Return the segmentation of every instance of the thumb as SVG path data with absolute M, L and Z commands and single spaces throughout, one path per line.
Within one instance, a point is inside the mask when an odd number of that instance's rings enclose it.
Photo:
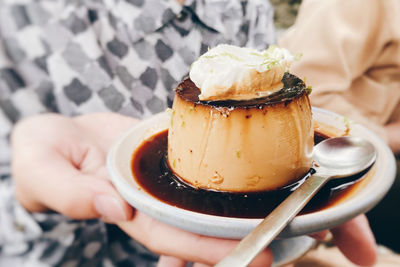
M 157 267 L 183 267 L 187 266 L 187 261 L 175 257 L 169 256 L 161 255 L 157 264 Z
M 105 189 L 107 190 L 102 190 L 93 194 L 94 195 L 92 200 L 94 209 L 98 216 L 96 216 L 108 222 L 114 223 L 122 221 L 130 220 L 133 216 L 133 208 L 124 200 L 121 197 L 112 185 L 106 180 L 99 180 L 98 178 L 97 182 L 106 182 Z
M 108 222 L 113 223 L 129 220 L 133 217 L 133 209 L 119 194 L 113 186 L 108 180 L 97 177 L 85 175 L 76 187 L 78 188 L 74 194 L 69 196 L 66 201 L 69 208 L 61 212 L 73 218 L 79 219 L 100 218 Z
M 47 207 L 74 219 L 83 219 L 100 218 L 109 222 L 117 222 L 131 219 L 133 215 L 133 209 L 119 194 L 110 182 L 104 178 L 88 175 L 78 175 L 68 180 L 62 186 L 45 190 L 45 191 L 49 192 L 47 199 L 52 199 L 51 204 L 49 201 L 45 200 Z M 42 201 L 47 196 L 43 195 Z

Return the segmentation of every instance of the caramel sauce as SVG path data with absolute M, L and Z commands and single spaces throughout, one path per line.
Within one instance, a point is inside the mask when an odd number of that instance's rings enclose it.
M 276 207 L 300 184 L 313 172 L 312 168 L 305 178 L 292 184 L 278 190 L 261 192 L 243 193 L 234 193 L 200 189 L 195 188 L 176 177 L 168 167 L 166 162 L 167 140 L 168 130 L 156 134 L 151 138 L 143 142 L 141 145 L 134 153 L 131 164 L 133 176 L 142 189 L 161 201 L 170 205 L 191 211 L 213 215 L 241 218 L 264 218 Z M 366 172 L 340 180 L 333 180 L 327 183 L 307 205 L 300 214 L 308 213 L 324 209 L 334 205 L 348 197 L 368 170 Z M 330 137 L 316 131 L 314 137 L 315 145 Z
M 192 102 L 196 105 L 200 105 L 211 106 L 215 108 L 244 109 L 256 108 L 261 109 L 267 106 L 272 106 L 281 103 L 288 104 L 295 99 L 299 98 L 307 93 L 305 83 L 296 76 L 286 72 L 282 80 L 282 82 L 284 87 L 280 90 L 268 96 L 247 100 L 235 100 L 213 101 L 200 101 L 199 99 L 200 89 L 188 78 L 184 79 L 178 86 L 176 90 L 177 95 L 186 101 Z

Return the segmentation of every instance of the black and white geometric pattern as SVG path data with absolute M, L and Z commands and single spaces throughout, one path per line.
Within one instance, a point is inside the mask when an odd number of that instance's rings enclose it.
M 0 0 L 0 230 L 0 266 L 153 266 L 158 258 L 113 226 L 107 225 L 97 220 L 83 221 L 73 221 L 59 214 L 28 214 L 14 199 L 9 167 L 10 160 L 9 135 L 13 124 L 22 118 L 44 112 L 56 112 L 69 116 L 93 112 L 111 111 L 139 118 L 144 118 L 164 110 L 172 103 L 173 89 L 188 72 L 191 63 L 207 49 L 221 43 L 228 43 L 262 49 L 275 42 L 272 8 L 267 0 L 187 0 L 183 7 L 173 0 Z

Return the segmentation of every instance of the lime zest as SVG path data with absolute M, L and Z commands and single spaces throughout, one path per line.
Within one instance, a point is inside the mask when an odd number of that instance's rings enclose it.
M 169 115 L 170 115 L 170 125 L 173 126 L 173 118 L 175 114 L 175 110 L 171 109 L 172 108 L 167 108 L 165 112 Z
M 310 85 L 306 87 L 306 91 L 308 95 L 310 95 L 312 91 L 312 86 Z
M 351 120 L 345 115 L 344 117 L 343 115 L 343 122 L 346 126 L 351 124 Z
M 202 57 L 206 59 L 212 59 L 217 57 L 219 55 L 203 55 Z
M 220 57 L 226 57 L 230 58 L 234 60 L 240 61 L 244 61 L 242 59 L 231 53 L 225 52 L 224 53 L 211 55 L 203 55 L 202 58 L 207 59 L 212 59 Z
M 259 52 L 251 52 L 250 55 L 252 55 L 260 57 L 264 57 L 264 55 Z
M 236 152 L 236 156 L 237 158 L 241 158 L 241 150 L 237 150 Z
M 302 58 L 303 54 L 301 53 L 297 53 L 296 55 L 295 53 L 294 60 L 297 61 L 298 61 Z

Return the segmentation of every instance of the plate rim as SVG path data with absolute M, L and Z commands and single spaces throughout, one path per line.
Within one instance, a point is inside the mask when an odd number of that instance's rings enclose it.
M 123 142 L 137 131 L 140 127 L 148 131 L 159 132 L 163 130 L 162 128 L 157 131 L 153 129 L 156 122 L 168 118 L 167 112 L 162 112 L 140 122 L 129 129 L 118 138 L 112 146 L 108 153 L 106 164 L 111 181 L 122 196 L 128 203 L 140 211 L 160 221 L 191 232 L 204 235 L 225 238 L 239 239 L 245 236 L 263 220 L 261 219 L 253 219 L 226 217 L 206 214 L 183 209 L 170 205 L 159 200 L 143 190 L 139 190 L 130 185 L 120 173 L 116 169 L 115 155 Z M 362 125 L 357 123 L 357 126 L 366 131 L 378 144 L 374 143 L 375 146 L 379 146 L 383 152 L 378 154 L 378 158 L 380 157 L 387 156 L 387 165 L 385 170 L 386 182 L 380 184 L 380 190 L 377 190 L 374 195 L 368 195 L 361 201 L 357 201 L 357 197 L 353 197 L 329 208 L 295 217 L 289 225 L 279 234 L 278 238 L 288 238 L 332 228 L 352 218 L 369 210 L 381 200 L 393 184 L 396 172 L 396 165 L 394 156 L 387 144 L 376 134 Z M 344 119 L 344 116 L 338 114 L 321 108 L 312 107 L 313 113 L 319 113 L 335 118 Z M 343 208 L 344 204 L 353 205 L 351 210 Z M 141 138 L 145 139 L 142 134 Z

